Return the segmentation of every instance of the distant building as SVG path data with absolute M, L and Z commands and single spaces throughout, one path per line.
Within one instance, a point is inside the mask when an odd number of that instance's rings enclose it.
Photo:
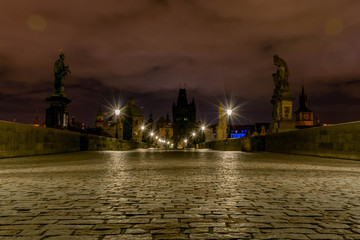
M 153 140 L 154 136 L 150 134 L 153 133 L 154 133 L 155 130 L 154 121 L 152 117 L 152 113 L 150 113 L 149 118 L 145 123 L 144 127 L 143 137 L 142 139 L 143 141 L 149 143 L 147 144 L 152 144 L 153 142 Z
M 143 133 L 141 129 L 141 126 L 143 126 L 144 121 L 141 108 L 135 105 L 134 101 L 131 97 L 128 101 L 128 104 L 124 111 L 122 115 L 124 120 L 123 125 L 123 139 L 125 140 L 129 140 L 137 142 L 141 142 L 143 137 Z
M 85 129 L 85 127 L 84 123 L 78 122 L 76 121 L 74 116 L 72 116 L 69 122 L 68 128 L 70 129 L 68 130 L 76 131 L 80 131 Z
M 271 123 L 254 123 L 256 124 L 242 125 L 233 125 L 229 126 L 230 128 L 230 137 L 228 138 L 240 138 L 246 136 L 252 136 L 265 135 L 269 128 L 270 124 Z M 217 140 L 217 141 L 226 139 L 228 133 L 228 129 L 225 129 L 225 131 L 220 131 L 221 135 L 222 134 L 221 138 L 218 137 L 218 125 L 211 125 L 206 128 L 213 130 L 212 131 L 213 136 L 211 137 L 209 136 L 208 140 L 213 141 Z
M 213 141 L 217 139 L 215 138 L 216 136 L 214 138 L 213 129 L 209 127 L 206 127 L 205 132 L 204 130 L 204 135 L 205 135 L 203 139 L 204 139 L 205 142 Z
M 183 139 L 187 138 L 191 132 L 195 129 L 196 125 L 196 110 L 194 98 L 192 100 L 189 104 L 187 100 L 186 89 L 181 89 L 180 87 L 177 102 L 177 104 L 173 103 L 172 109 L 173 119 L 173 133 L 175 146 L 181 148 L 181 146 Z
M 216 139 L 217 141 L 221 140 L 225 140 L 227 137 L 227 124 L 225 110 L 222 103 L 220 101 L 218 116 L 219 114 L 219 119 L 218 124 L 216 127 Z
M 98 128 L 104 128 L 104 115 L 102 111 L 101 112 L 101 108 L 99 108 L 99 110 L 96 116 L 95 127 Z
M 167 113 L 167 118 L 165 119 L 162 115 L 156 123 L 156 129 L 157 135 L 161 138 L 169 140 L 173 137 L 173 128 L 171 122 L 169 118 L 169 116 Z
M 313 120 L 313 111 L 311 111 L 308 107 L 307 95 L 306 95 L 304 90 L 304 86 L 302 86 L 302 91 L 300 96 L 299 97 L 299 108 L 295 113 L 296 119 L 296 123 L 295 121 L 296 128 L 304 128 L 311 127 L 314 125 Z
M 102 131 L 99 129 L 103 129 L 100 127 L 95 128 L 100 130 L 100 132 L 99 130 L 100 135 L 102 135 L 110 137 L 116 137 L 116 126 L 118 129 L 118 139 L 123 140 L 123 117 L 121 116 L 116 119 L 115 113 L 109 118 L 108 123 L 106 127 L 104 123 L 103 131 Z M 98 118 L 98 115 L 97 116 Z
M 255 131 L 260 135 L 266 135 L 267 132 L 270 126 L 270 123 L 257 123 L 253 124 L 255 125 Z
M 232 125 L 231 128 L 230 134 L 230 138 L 240 138 L 245 136 L 247 135 L 251 135 L 254 131 L 255 133 L 255 125 Z
M 33 123 L 34 126 L 40 126 L 40 121 L 38 115 L 38 111 L 36 108 L 36 111 Z
M 149 118 L 149 119 L 146 123 L 146 128 L 148 132 L 150 132 L 154 131 L 154 126 L 155 128 L 154 123 L 154 121 L 152 117 L 152 113 L 150 113 Z

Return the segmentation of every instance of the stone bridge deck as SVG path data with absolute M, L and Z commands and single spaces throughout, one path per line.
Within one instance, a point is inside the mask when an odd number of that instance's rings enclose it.
M 177 152 L 139 150 L 120 152 L 85 152 L 20 158 L 0 159 L 0 239 L 52 240 L 81 239 L 278 239 L 360 239 L 360 162 L 301 156 L 267 153 L 219 152 L 215 151 Z

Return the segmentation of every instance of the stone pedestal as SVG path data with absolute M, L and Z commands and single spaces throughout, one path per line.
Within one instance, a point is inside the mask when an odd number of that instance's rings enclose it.
M 46 99 L 47 103 L 48 101 L 51 107 L 46 110 L 46 127 L 57 128 L 62 128 L 60 129 L 67 128 L 68 124 L 69 118 L 68 116 L 67 105 L 72 101 L 62 95 L 57 95 L 55 94 L 49 98 Z
M 295 126 L 295 122 L 293 122 L 292 117 L 293 107 L 293 102 L 296 98 L 292 97 L 290 92 L 284 92 L 281 97 L 277 99 L 274 99 L 270 102 L 273 104 L 273 120 L 271 124 L 270 123 L 269 132 L 272 133 L 276 133 L 296 130 Z

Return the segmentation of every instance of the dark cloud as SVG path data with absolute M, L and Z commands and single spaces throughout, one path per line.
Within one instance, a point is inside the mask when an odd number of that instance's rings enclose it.
M 80 120 L 92 125 L 99 105 L 105 105 L 109 98 L 121 98 L 124 104 L 131 95 L 142 106 L 147 116 L 152 110 L 155 118 L 171 112 L 171 104 L 177 96 L 179 83 L 186 83 L 189 96 L 194 96 L 200 118 L 217 119 L 217 103 L 227 94 L 233 96 L 242 107 L 242 122 L 262 122 L 271 120 L 271 97 L 273 86 L 271 74 L 276 70 L 271 58 L 275 53 L 287 61 L 290 72 L 290 88 L 294 96 L 298 96 L 303 81 L 309 95 L 309 104 L 315 112 L 320 112 L 323 122 L 338 122 L 359 120 L 358 98 L 360 73 L 360 49 L 357 45 L 360 41 L 358 10 L 360 5 L 359 1 L 290 1 L 286 0 L 268 1 L 250 1 L 227 0 L 226 4 L 217 0 L 193 0 L 181 1 L 159 0 L 110 0 L 105 3 L 92 0 L 62 1 L 52 3 L 4 0 L 0 4 L 1 13 L 0 18 L 0 87 L 0 119 L 8 120 L 10 115 L 17 115 L 20 122 L 32 122 L 34 108 L 39 108 L 39 112 L 44 112 L 48 104 L 43 100 L 53 93 L 53 66 L 60 48 L 65 50 L 66 62 L 72 72 L 66 79 L 65 93 L 73 100 L 68 109 Z M 31 22 L 33 15 L 40 16 L 41 22 Z M 20 104 L 25 101 L 28 105 Z

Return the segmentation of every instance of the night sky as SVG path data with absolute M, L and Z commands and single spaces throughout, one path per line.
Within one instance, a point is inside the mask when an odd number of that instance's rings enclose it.
M 276 53 L 288 63 L 290 90 L 295 98 L 294 112 L 297 108 L 302 81 L 308 94 L 309 108 L 314 111 L 314 120 L 319 113 L 321 123 L 336 123 L 360 120 L 360 1 L 294 0 L 269 1 L 221 0 L 116 0 L 98 1 L 88 0 L 58 1 L 0 0 L 0 120 L 32 123 L 36 108 L 42 121 L 45 117 L 45 109 L 49 106 L 45 100 L 53 94 L 53 66 L 58 57 L 59 49 L 63 49 L 66 57 L 65 64 L 70 66 L 71 74 L 66 77 L 65 94 L 73 101 L 69 106 L 70 115 L 90 126 L 94 126 L 95 117 L 100 105 L 105 112 L 118 100 L 124 105 L 129 97 L 133 97 L 137 105 L 142 106 L 145 119 L 152 112 L 155 120 L 162 115 L 170 114 L 173 101 L 177 99 L 179 84 L 186 85 L 189 101 L 194 96 L 197 108 L 197 119 L 216 123 L 218 102 L 228 99 L 239 109 L 237 123 L 271 122 L 272 106 L 270 100 L 274 89 L 272 74 L 277 71 L 272 58 Z

